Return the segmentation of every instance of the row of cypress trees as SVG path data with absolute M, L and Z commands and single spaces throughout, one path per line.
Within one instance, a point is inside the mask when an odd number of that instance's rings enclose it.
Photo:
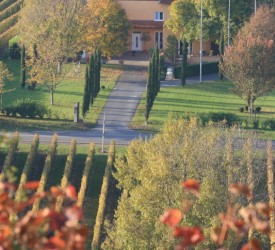
M 101 61 L 101 50 L 98 48 L 91 56 L 89 62 L 90 63 L 86 65 L 85 78 L 85 82 L 83 98 L 82 107 L 82 113 L 83 117 L 84 117 L 89 109 L 89 107 L 93 105 L 94 101 L 94 100 L 97 96 L 100 90 L 100 81 Z
M 148 75 L 146 91 L 146 97 L 145 116 L 145 123 L 147 124 L 148 122 L 149 114 L 154 102 L 155 98 L 160 90 L 160 60 L 159 49 L 156 47 L 153 51 L 149 64 L 148 71 Z

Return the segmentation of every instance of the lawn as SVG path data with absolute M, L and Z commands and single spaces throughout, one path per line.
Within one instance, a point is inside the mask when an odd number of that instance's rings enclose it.
M 16 89 L 13 91 L 4 93 L 3 98 L 3 107 L 9 105 L 15 101 L 22 98 L 29 98 L 46 105 L 51 112 L 50 118 L 41 120 L 39 119 L 7 118 L 1 115 L 0 118 L 1 130 L 52 130 L 70 130 L 79 129 L 86 130 L 94 126 L 95 126 L 97 119 L 111 91 L 115 85 L 117 79 L 121 73 L 121 68 L 102 67 L 101 76 L 101 86 L 105 86 L 101 90 L 92 107 L 84 118 L 80 115 L 80 117 L 85 123 L 73 124 L 73 106 L 75 102 L 80 102 L 80 114 L 84 87 L 84 77 L 85 65 L 81 64 L 79 69 L 77 65 L 71 64 L 64 65 L 71 71 L 57 88 L 54 95 L 54 105 L 50 106 L 50 94 L 48 89 L 43 85 L 39 85 L 33 90 L 28 90 L 27 87 L 21 89 L 20 82 L 20 61 L 16 60 L 6 60 L 5 62 L 14 76 L 13 80 L 6 83 L 6 90 Z
M 246 106 L 243 100 L 238 96 L 232 93 L 230 89 L 233 87 L 233 84 L 227 81 L 217 81 L 215 82 L 205 82 L 201 84 L 190 84 L 183 87 L 180 86 L 176 87 L 168 87 L 162 88 L 155 100 L 154 105 L 150 113 L 149 122 L 148 126 L 144 126 L 144 118 L 145 96 L 144 95 L 131 124 L 133 128 L 142 128 L 155 131 L 159 131 L 166 119 L 169 112 L 172 112 L 176 114 L 185 115 L 199 114 L 213 112 L 220 112 L 233 113 L 239 116 L 242 120 L 242 127 L 251 128 L 250 121 L 248 112 L 240 113 L 238 108 Z M 256 115 L 255 119 L 260 121 L 260 128 L 266 137 L 272 136 L 272 138 L 275 138 L 275 133 L 267 129 L 262 129 L 261 124 L 267 119 L 275 119 L 275 91 L 266 96 L 258 98 L 255 103 L 255 106 L 260 106 L 262 109 L 260 113 Z

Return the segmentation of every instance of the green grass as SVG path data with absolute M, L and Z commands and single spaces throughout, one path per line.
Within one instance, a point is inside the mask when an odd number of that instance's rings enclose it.
M 148 126 L 144 126 L 145 93 L 144 95 L 131 124 L 133 128 L 141 128 L 155 131 L 159 131 L 167 118 L 168 113 L 172 112 L 176 114 L 185 115 L 199 114 L 213 112 L 220 112 L 233 113 L 239 116 L 243 121 L 242 126 L 245 127 L 245 121 L 249 121 L 249 116 L 248 112 L 240 113 L 238 108 L 246 106 L 245 102 L 238 96 L 232 93 L 230 89 L 233 87 L 233 84 L 227 81 L 217 81 L 215 82 L 207 82 L 200 84 L 191 84 L 184 87 L 172 87 L 162 88 L 155 100 L 154 105 L 150 113 L 149 122 Z M 255 117 L 260 121 L 260 125 L 264 120 L 275 118 L 275 91 L 266 96 L 258 98 L 255 103 L 255 106 L 262 106 L 262 111 Z M 263 138 L 271 136 L 275 139 L 275 132 L 268 129 L 260 129 L 264 133 Z M 247 130 L 251 128 L 248 124 Z
M 9 105 L 18 99 L 25 98 L 29 98 L 38 102 L 45 104 L 52 113 L 50 119 L 29 119 L 15 118 L 0 116 L 1 130 L 7 130 L 11 131 L 20 130 L 71 130 L 79 129 L 84 130 L 88 130 L 96 124 L 99 115 L 111 91 L 115 85 L 117 79 L 121 72 L 121 68 L 112 68 L 103 66 L 101 76 L 101 86 L 106 87 L 100 90 L 100 92 L 93 105 L 83 120 L 84 123 L 74 124 L 73 121 L 73 106 L 75 102 L 80 102 L 80 114 L 81 110 L 84 86 L 84 77 L 85 65 L 81 64 L 78 72 L 69 74 L 57 88 L 54 95 L 54 106 L 50 105 L 50 94 L 48 89 L 43 85 L 39 85 L 33 90 L 28 90 L 27 85 L 25 88 L 21 88 L 20 83 L 20 62 L 17 60 L 6 60 L 5 62 L 14 76 L 13 80 L 6 83 L 5 90 L 14 90 L 3 94 L 3 107 Z M 72 69 L 73 65 L 69 64 L 64 66 L 71 69 Z M 81 114 L 80 117 L 82 119 Z

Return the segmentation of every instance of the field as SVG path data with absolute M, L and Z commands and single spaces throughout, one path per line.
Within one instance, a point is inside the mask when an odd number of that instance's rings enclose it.
M 94 158 L 93 158 L 91 171 L 88 177 L 87 186 L 83 205 L 84 217 L 84 222 L 89 228 L 90 233 L 89 240 L 90 242 L 98 208 L 99 196 L 101 189 L 102 181 L 107 161 L 108 154 L 100 152 L 100 149 L 96 147 Z M 59 186 L 63 175 L 67 157 L 70 145 L 61 145 L 57 144 L 57 152 L 54 158 L 50 172 L 44 187 L 47 189 L 52 186 Z M 74 164 L 73 164 L 69 178 L 69 182 L 75 186 L 77 192 L 79 192 L 82 176 L 89 147 L 87 146 L 77 146 L 75 156 Z M 39 144 L 37 153 L 36 153 L 31 167 L 31 171 L 27 174 L 27 181 L 39 180 L 42 172 L 46 157 L 50 147 L 49 145 Z M 25 164 L 29 154 L 31 146 L 19 143 L 18 152 L 14 154 L 14 158 L 13 165 L 17 167 L 14 168 L 13 174 L 15 178 L 15 184 L 19 184 L 23 170 Z M 3 174 L 2 166 L 8 151 L 8 146 L 4 147 L 0 147 L 0 169 Z M 124 154 L 126 147 L 118 147 L 116 150 L 116 154 Z M 91 245 L 89 241 L 87 245 Z M 114 193 L 114 190 L 110 191 Z
M 218 81 L 214 82 L 205 82 L 201 84 L 189 84 L 182 88 L 181 86 L 175 87 L 168 87 L 162 88 L 155 100 L 153 107 L 150 113 L 149 124 L 146 128 L 144 125 L 144 118 L 145 96 L 144 95 L 132 122 L 132 127 L 137 128 L 143 128 L 158 131 L 160 130 L 169 112 L 181 115 L 190 115 L 207 113 L 212 112 L 218 112 L 233 113 L 239 116 L 242 120 L 242 127 L 248 129 L 252 128 L 249 122 L 250 118 L 248 112 L 241 113 L 239 110 L 240 107 L 245 107 L 246 105 L 240 97 L 232 93 L 230 89 L 233 87 L 233 84 L 227 81 Z M 259 120 L 260 124 L 260 130 L 263 134 L 263 137 L 275 138 L 275 133 L 269 129 L 265 129 L 261 128 L 263 122 L 268 119 L 275 119 L 275 91 L 274 91 L 266 96 L 258 98 L 255 103 L 255 107 L 260 106 L 262 109 L 260 113 L 256 114 L 255 120 Z
M 28 90 L 27 85 L 25 88 L 21 88 L 20 83 L 20 62 L 17 60 L 7 60 L 5 62 L 14 76 L 13 80 L 6 83 L 5 89 L 10 90 L 15 89 L 15 91 L 11 91 L 3 94 L 3 107 L 9 105 L 18 99 L 25 98 L 29 98 L 38 102 L 45 104 L 51 112 L 51 117 L 48 119 L 39 120 L 39 119 L 7 118 L 3 116 L 0 116 L 1 129 L 10 130 L 46 130 L 50 129 L 61 130 L 66 130 L 81 129 L 86 130 L 94 126 L 95 126 L 98 116 L 116 82 L 117 79 L 121 73 L 121 69 L 119 67 L 115 68 L 102 67 L 101 76 L 101 86 L 104 86 L 97 97 L 93 106 L 83 120 L 81 114 L 80 117 L 85 123 L 73 124 L 73 106 L 75 102 L 80 102 L 80 112 L 81 108 L 84 88 L 84 77 L 85 65 L 70 64 L 66 65 L 70 72 L 57 88 L 54 95 L 54 105 L 50 106 L 50 94 L 48 89 L 44 85 L 39 85 L 33 90 Z

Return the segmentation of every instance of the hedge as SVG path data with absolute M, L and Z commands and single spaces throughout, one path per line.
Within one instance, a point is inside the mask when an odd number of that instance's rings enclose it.
M 218 73 L 219 66 L 219 62 L 213 62 L 209 63 L 204 63 L 202 66 L 202 74 L 209 74 Z M 198 64 L 191 64 L 187 66 L 187 77 L 198 76 L 200 73 L 200 65 Z M 181 75 L 181 67 L 176 67 L 174 70 L 175 79 L 180 79 Z
M 37 194 L 42 193 L 40 192 L 44 191 L 45 187 L 52 164 L 53 160 L 55 156 L 57 147 L 57 142 L 58 136 L 59 135 L 55 134 L 54 135 L 51 142 L 50 149 L 47 155 L 43 169 L 43 171 L 40 179 L 39 186 L 37 190 Z M 35 202 L 34 202 L 32 211 L 37 211 L 39 210 L 40 202 L 41 199 L 39 197 L 35 199 Z
M 21 8 L 21 6 L 23 2 L 23 0 L 18 0 L 18 1 L 12 4 L 8 7 L 2 11 L 0 13 L 0 22 L 2 22 L 4 20 L 17 12 L 19 12 Z
M 109 183 L 113 165 L 115 160 L 115 143 L 116 142 L 112 141 L 109 148 L 107 164 L 106 166 L 102 184 L 100 196 L 99 200 L 99 204 L 94 228 L 94 233 L 92 243 L 92 250 L 98 250 L 100 245 L 100 234 L 104 219 L 105 214 L 106 200 L 107 199 Z
M 77 205 L 80 207 L 82 207 L 85 196 L 85 194 L 87 186 L 88 180 L 90 174 L 91 166 L 92 168 L 93 159 L 95 151 L 95 143 L 91 144 L 90 145 L 89 151 L 85 162 L 85 167 L 84 169 L 82 178 L 81 183 L 80 189 L 78 193 L 78 198 Z
M 37 134 L 35 134 L 31 145 L 31 148 L 27 157 L 27 159 L 22 173 L 21 176 L 18 188 L 16 193 L 15 200 L 17 203 L 22 197 L 22 193 L 25 183 L 26 183 L 33 166 L 34 161 L 37 154 L 37 152 L 39 144 L 39 135 Z
M 4 180 L 6 176 L 5 175 L 8 170 L 8 168 L 12 165 L 14 161 L 15 155 L 18 149 L 19 138 L 19 134 L 20 133 L 16 132 L 13 138 L 10 143 L 10 147 L 7 155 L 3 164 L 2 173 L 1 171 L 0 177 L 0 181 L 2 181 Z
M 18 0 L 4 0 L 0 2 L 0 13 L 2 11 L 17 1 Z
M 11 27 L 15 25 L 18 20 L 19 16 L 18 13 L 16 13 L 14 14 L 8 18 L 1 22 L 0 23 L 0 34 L 4 33 L 7 30 Z
M 66 163 L 63 176 L 61 182 L 61 188 L 64 189 L 65 189 L 68 183 L 68 180 L 72 170 L 75 156 L 76 152 L 76 148 L 77 144 L 75 139 L 74 138 L 71 142 L 68 156 L 67 157 Z M 56 202 L 56 210 L 58 213 L 61 209 L 63 202 L 64 198 L 63 196 L 59 196 Z

